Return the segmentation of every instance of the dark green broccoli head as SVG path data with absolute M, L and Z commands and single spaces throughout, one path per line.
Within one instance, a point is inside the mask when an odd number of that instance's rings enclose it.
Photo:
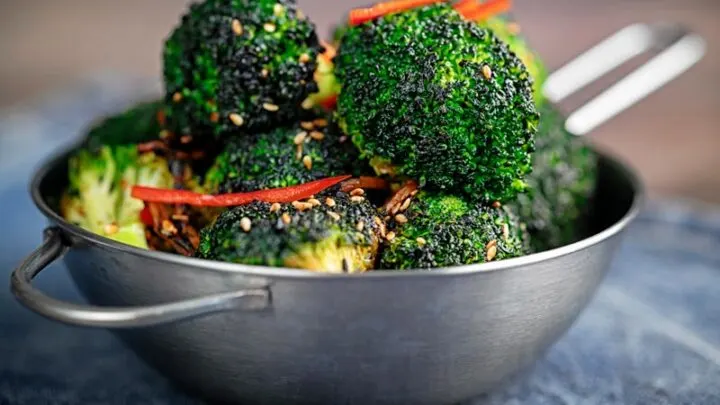
M 241 129 L 252 131 L 268 129 L 278 123 L 292 120 L 302 113 L 303 100 L 318 89 L 313 79 L 317 56 L 321 49 L 314 26 L 297 8 L 294 0 L 207 0 L 193 5 L 166 42 L 164 52 L 164 76 L 166 88 L 166 100 L 169 104 L 168 121 L 174 131 L 181 134 L 210 134 L 221 135 Z
M 386 16 L 350 29 L 345 34 L 335 61 L 337 77 L 342 87 L 337 112 L 343 127 L 364 154 L 379 171 L 386 171 L 413 178 L 433 191 L 460 192 L 471 198 L 488 202 L 511 199 L 525 187 L 524 178 L 531 168 L 531 155 L 538 117 L 533 101 L 532 82 L 524 65 L 492 32 L 462 18 L 448 5 L 437 5 Z
M 207 191 L 215 193 L 239 192 L 293 186 L 322 178 L 345 174 L 361 175 L 367 164 L 359 160 L 359 154 L 350 140 L 339 131 L 337 125 L 322 118 L 318 118 L 290 126 L 279 127 L 268 132 L 232 138 L 223 151 L 216 159 L 214 165 L 207 174 L 205 183 Z
M 328 191 L 317 197 L 298 204 L 273 205 L 259 202 L 233 208 L 221 214 L 215 223 L 201 232 L 201 240 L 197 255 L 201 258 L 236 263 L 305 269 L 312 271 L 334 273 L 367 271 L 373 267 L 379 243 L 378 235 L 379 223 L 375 207 L 362 197 L 351 197 L 344 192 Z
M 111 146 L 135 144 L 152 140 L 157 138 L 162 126 L 158 121 L 158 112 L 163 109 L 163 103 L 160 99 L 155 101 L 140 103 L 122 113 L 105 118 L 99 122 L 95 123 L 88 133 L 86 139 L 84 146 L 91 150 L 97 150 L 104 146 Z
M 537 252 L 561 246 L 575 241 L 584 236 L 587 231 L 585 217 L 589 210 L 596 184 L 597 156 L 582 138 L 569 134 L 564 128 L 564 119 L 552 106 L 548 105 L 541 108 L 541 117 L 537 140 L 537 150 L 534 156 L 534 170 L 527 180 L 529 187 L 527 192 L 518 196 L 512 206 L 527 225 L 531 238 L 533 250 Z
M 520 34 L 519 25 L 510 19 L 505 17 L 493 17 L 480 23 L 481 25 L 490 29 L 496 36 L 507 44 L 511 51 L 515 53 L 520 60 L 524 63 L 533 81 L 534 95 L 537 106 L 544 102 L 544 97 L 542 93 L 542 88 L 548 75 L 546 66 L 536 53 L 531 49 L 524 36 Z
M 528 238 L 523 226 L 511 210 L 503 207 L 494 208 L 468 202 L 458 196 L 433 194 L 421 192 L 400 219 L 407 222 L 402 224 L 393 219 L 390 228 L 396 234 L 387 244 L 381 255 L 381 268 L 409 270 L 453 266 L 486 262 L 521 256 L 528 251 Z

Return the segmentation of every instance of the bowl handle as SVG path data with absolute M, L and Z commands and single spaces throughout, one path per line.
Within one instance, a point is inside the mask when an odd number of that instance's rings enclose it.
M 596 45 L 550 75 L 544 84 L 543 93 L 553 103 L 559 102 L 632 59 L 647 52 L 654 51 L 657 55 L 568 116 L 565 125 L 567 130 L 576 135 L 585 135 L 607 121 L 673 80 L 701 60 L 706 50 L 706 44 L 703 38 L 681 25 L 673 23 L 642 24 L 638 23 L 627 26 Z
M 110 328 L 128 328 L 160 325 L 188 319 L 216 312 L 234 310 L 259 310 L 267 308 L 270 303 L 270 293 L 267 288 L 243 290 L 232 292 L 215 294 L 203 297 L 157 305 L 137 307 L 103 307 L 70 303 L 61 301 L 48 296 L 33 287 L 31 282 L 43 269 L 62 256 L 71 247 L 64 240 L 62 233 L 57 227 L 49 227 L 44 232 L 45 239 L 42 244 L 25 259 L 11 274 L 11 291 L 22 304 L 33 311 L 50 319 L 73 325 Z

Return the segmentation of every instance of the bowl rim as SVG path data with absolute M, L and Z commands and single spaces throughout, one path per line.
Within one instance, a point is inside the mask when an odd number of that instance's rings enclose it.
M 635 170 L 622 159 L 592 146 L 600 158 L 613 166 L 628 180 L 633 192 L 632 201 L 625 214 L 614 223 L 596 234 L 573 243 L 550 250 L 495 262 L 428 269 L 385 271 L 374 271 L 347 274 L 339 273 L 324 273 L 290 268 L 237 264 L 183 256 L 176 254 L 142 249 L 118 242 L 84 229 L 67 221 L 50 207 L 39 188 L 47 176 L 82 143 L 77 142 L 47 157 L 33 173 L 29 187 L 32 201 L 45 217 L 64 231 L 102 249 L 107 249 L 138 257 L 179 265 L 196 270 L 235 274 L 255 277 L 297 279 L 340 279 L 357 278 L 368 279 L 381 278 L 438 277 L 452 275 L 487 274 L 521 268 L 575 253 L 592 247 L 620 233 L 636 218 L 645 200 L 645 189 Z

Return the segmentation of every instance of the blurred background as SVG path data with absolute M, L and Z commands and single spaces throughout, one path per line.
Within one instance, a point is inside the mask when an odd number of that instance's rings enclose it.
M 624 113 L 592 134 L 593 141 L 633 162 L 647 182 L 652 193 L 720 203 L 720 79 L 720 0 L 515 0 L 515 14 L 525 33 L 551 68 L 555 68 L 614 31 L 632 22 L 666 20 L 683 22 L 705 36 L 709 43 L 707 58 L 689 72 L 628 112 Z M 118 72 L 145 77 L 159 77 L 161 43 L 189 2 L 180 0 L 0 0 L 0 109 L 17 108 L 41 98 L 50 91 L 69 87 L 86 77 L 102 71 Z M 298 0 L 307 13 L 317 22 L 321 33 L 328 33 L 334 21 L 343 18 L 345 10 L 369 1 L 313 0 Z M 587 93 L 568 101 L 562 108 L 568 112 L 593 95 L 591 87 Z

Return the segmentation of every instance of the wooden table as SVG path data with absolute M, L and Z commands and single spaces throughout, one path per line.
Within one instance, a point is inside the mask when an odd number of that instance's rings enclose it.
M 674 20 L 686 23 L 704 35 L 711 42 L 706 59 L 683 77 L 592 134 L 594 141 L 634 163 L 648 183 L 652 192 L 720 202 L 720 161 L 717 157 L 720 147 L 720 78 L 720 0 L 516 0 L 516 13 L 526 33 L 550 67 L 557 67 L 614 30 L 636 21 Z M 0 107 L 27 102 L 58 86 L 67 85 L 84 75 L 104 69 L 140 75 L 158 75 L 160 71 L 160 49 L 163 40 L 188 2 L 181 0 L 62 0 L 29 0 L 22 2 L 0 2 L 0 54 L 4 55 L 0 68 Z M 321 32 L 327 32 L 332 22 L 342 17 L 344 10 L 367 1 L 299 0 L 307 13 L 318 22 Z M 569 101 L 563 108 L 569 110 L 591 96 L 593 88 L 588 93 Z

